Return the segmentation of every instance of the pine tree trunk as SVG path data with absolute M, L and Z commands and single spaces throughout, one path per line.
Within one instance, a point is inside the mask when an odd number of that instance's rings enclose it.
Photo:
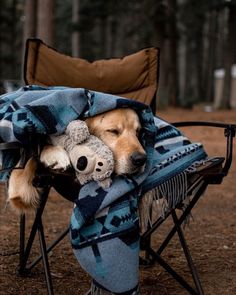
M 221 101 L 220 108 L 224 109 L 228 109 L 230 108 L 231 88 L 231 83 L 232 79 L 231 72 L 231 68 L 234 62 L 235 55 L 236 49 L 235 33 L 236 23 L 236 6 L 230 6 L 229 10 L 228 25 L 228 32 L 226 42 L 226 46 L 224 54 L 224 71 L 225 69 L 224 83 L 222 97 Z
M 72 56 L 74 57 L 78 57 L 80 54 L 80 36 L 79 31 L 74 29 L 72 35 Z M 80 1 L 78 0 L 73 0 L 72 5 L 72 21 L 73 25 L 75 25 L 79 23 L 79 7 Z
M 107 16 L 105 16 L 99 19 L 100 38 L 100 57 L 98 58 L 107 58 L 107 46 L 108 48 L 107 44 L 108 32 L 107 27 L 108 21 Z
M 3 16 L 3 11 L 4 10 L 0 9 L 0 93 L 3 93 L 4 92 L 2 83 L 3 77 L 3 57 L 2 59 L 3 51 L 3 40 L 4 40 L 3 36 L 3 32 L 2 27 L 3 21 L 2 21 L 3 19 L 2 14 Z
M 25 7 L 24 12 L 25 16 L 24 25 L 23 46 L 24 46 L 26 39 L 31 37 L 35 37 L 36 35 L 36 26 L 37 12 L 36 14 L 37 6 L 36 8 L 37 1 L 35 0 L 25 0 Z
M 192 35 L 189 34 L 186 40 L 186 60 L 185 81 L 184 102 L 183 102 L 186 107 L 191 107 L 198 102 L 203 100 L 202 81 L 202 62 L 203 58 L 202 54 L 203 50 L 203 40 L 202 36 L 203 28 L 203 24 L 199 24 L 199 30 Z
M 117 21 L 115 16 L 113 15 L 112 15 L 108 17 L 107 34 L 107 56 L 108 58 L 116 56 L 115 55 L 116 48 L 117 34 Z
M 38 3 L 37 25 L 37 37 L 41 39 L 46 43 L 49 45 L 53 45 L 53 16 L 54 0 L 39 0 Z
M 22 52 L 22 66 L 24 63 L 25 54 L 24 56 L 25 51 L 25 47 L 26 41 L 29 37 L 30 38 L 36 37 L 36 33 L 37 17 L 37 0 L 25 0 L 24 14 L 25 16 L 24 24 L 23 29 L 23 33 Z
M 209 36 L 208 39 L 208 45 L 206 49 L 206 51 L 205 66 L 203 70 L 204 80 L 205 89 L 204 94 L 206 102 L 211 103 L 213 99 L 213 91 L 214 75 L 214 71 L 216 58 L 215 51 L 215 47 L 219 45 L 216 39 L 217 31 L 217 24 L 218 14 L 216 10 L 212 10 L 208 18 L 208 30 L 207 35 Z
M 169 105 L 168 86 L 168 75 L 169 69 L 168 71 L 169 54 L 169 50 L 168 41 L 165 37 L 164 28 L 164 26 L 158 26 L 156 29 L 156 40 L 155 44 L 160 48 L 160 66 L 159 73 L 160 73 L 158 86 L 157 99 L 157 105 L 160 110 L 160 108 L 164 108 Z
M 177 79 L 178 75 L 177 58 L 177 38 L 176 17 L 177 5 L 176 0 L 168 0 L 168 11 L 169 9 L 168 16 L 169 20 L 167 23 L 167 27 L 169 39 L 169 49 L 170 53 L 169 58 L 169 64 L 168 91 L 169 100 L 171 104 L 171 105 L 176 106 L 177 102 L 178 90 L 178 84 Z

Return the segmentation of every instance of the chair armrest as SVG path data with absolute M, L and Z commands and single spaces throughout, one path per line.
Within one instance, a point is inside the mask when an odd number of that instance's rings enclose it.
M 236 124 L 232 124 L 216 122 L 195 121 L 184 121 L 182 122 L 176 122 L 170 123 L 174 126 L 177 127 L 181 127 L 200 126 L 204 126 L 209 127 L 220 128 L 224 129 L 224 134 L 226 138 L 227 142 L 226 145 L 226 154 L 225 161 L 224 165 L 222 169 L 222 173 L 226 176 L 230 168 L 232 162 L 233 152 L 233 138 L 235 137 L 236 129 Z
M 2 142 L 4 143 L 0 143 L 0 152 L 1 150 L 14 149 L 18 149 L 23 148 L 23 145 L 21 143 L 17 142 Z
M 230 128 L 234 129 L 235 132 L 236 128 L 236 124 L 223 123 L 219 122 L 215 122 L 197 121 L 181 121 L 179 122 L 175 122 L 171 123 L 173 126 L 178 127 L 182 127 L 199 126 L 204 126 L 211 127 L 222 128 L 227 129 L 225 128 Z

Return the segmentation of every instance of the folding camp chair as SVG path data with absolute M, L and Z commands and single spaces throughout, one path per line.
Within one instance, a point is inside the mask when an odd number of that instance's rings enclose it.
M 84 88 L 114 94 L 143 102 L 151 106 L 154 113 L 156 106 L 156 93 L 158 85 L 159 53 L 158 48 L 148 48 L 122 59 L 115 59 L 98 61 L 91 63 L 82 59 L 68 57 L 56 51 L 37 39 L 28 39 L 26 47 L 24 70 L 24 76 L 26 84 L 37 84 L 43 86 L 53 86 L 59 85 Z M 184 122 L 173 124 L 178 127 L 184 126 L 201 125 L 223 128 L 225 132 L 227 149 L 226 157 L 213 158 L 207 161 L 196 169 L 189 178 L 188 195 L 192 197 L 187 205 L 179 204 L 149 225 L 148 229 L 141 235 L 141 249 L 146 252 L 146 259 L 144 263 L 150 264 L 156 261 L 178 281 L 190 294 L 203 294 L 202 287 L 182 230 L 181 226 L 209 184 L 220 184 L 222 180 L 227 174 L 232 160 L 233 138 L 235 134 L 236 126 L 231 124 L 199 122 Z M 44 186 L 44 192 L 41 196 L 41 202 L 39 207 L 36 211 L 35 219 L 25 247 L 25 215 L 21 214 L 20 227 L 20 251 L 19 274 L 24 275 L 31 271 L 34 266 L 42 259 L 47 283 L 48 294 L 53 294 L 53 289 L 48 260 L 48 253 L 69 233 L 67 228 L 48 248 L 46 244 L 42 221 L 42 216 L 47 200 L 50 187 L 54 185 L 61 195 L 71 201 L 75 199 L 78 188 L 73 180 L 73 175 L 69 174 L 62 175 L 49 171 L 51 173 L 43 173 L 38 175 L 36 185 Z M 195 286 L 194 288 L 183 278 L 162 258 L 161 254 L 175 234 L 177 233 L 191 272 Z M 168 217 L 172 217 L 174 225 L 158 250 L 153 248 L 151 236 Z M 40 240 L 41 256 L 30 264 L 28 262 L 33 242 L 38 231 Z M 66 177 L 72 185 L 65 187 L 60 185 L 60 177 Z M 177 218 L 176 209 L 181 209 L 183 213 Z M 41 144 L 32 138 L 32 144 Z M 32 148 L 34 153 L 38 148 Z M 11 148 L 20 148 L 13 145 Z
M 222 183 L 223 179 L 228 173 L 232 161 L 233 143 L 233 138 L 235 137 L 236 125 L 210 122 L 203 122 L 191 121 L 187 122 L 180 122 L 172 123 L 175 127 L 204 126 L 224 129 L 224 134 L 227 140 L 226 143 L 226 157 L 216 157 L 212 158 L 204 164 L 200 165 L 193 174 L 192 173 L 188 180 L 188 184 L 187 195 L 191 197 L 188 205 L 181 203 L 174 208 L 168 211 L 164 216 L 160 216 L 155 220 L 150 228 L 144 232 L 141 238 L 141 249 L 146 251 L 146 261 L 144 260 L 145 264 L 150 265 L 156 261 L 184 288 L 191 294 L 204 294 L 197 270 L 195 266 L 188 246 L 181 226 L 182 226 L 190 214 L 192 210 L 209 185 L 214 184 L 214 185 Z M 161 255 L 169 243 L 176 233 L 177 233 L 181 247 L 182 247 L 190 272 L 192 276 L 195 288 L 193 287 L 181 276 L 163 259 Z M 173 226 L 169 231 L 165 238 L 157 249 L 154 249 L 151 245 L 151 239 L 152 235 L 166 220 L 172 218 Z M 177 210 L 181 209 L 183 211 L 179 217 L 177 214 Z

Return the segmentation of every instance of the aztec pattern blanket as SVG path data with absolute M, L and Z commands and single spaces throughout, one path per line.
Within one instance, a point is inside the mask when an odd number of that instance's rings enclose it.
M 26 145 L 29 141 L 29 130 L 33 130 L 37 134 L 61 134 L 71 120 L 81 119 L 108 111 L 117 108 L 131 107 L 138 113 L 142 126 L 141 141 L 147 153 L 147 162 L 145 170 L 142 174 L 130 177 L 118 176 L 114 177 L 112 184 L 108 189 L 103 189 L 95 182 L 91 182 L 85 185 L 80 189 L 71 218 L 71 243 L 76 257 L 81 265 L 94 279 L 93 294 L 98 294 L 98 289 L 103 288 L 115 294 L 138 294 L 139 229 L 138 204 L 144 194 L 152 192 L 153 198 L 165 197 L 165 208 L 173 208 L 186 197 L 186 175 L 190 168 L 207 157 L 202 145 L 198 143 L 191 143 L 179 130 L 157 117 L 154 117 L 149 107 L 138 102 L 111 95 L 88 90 L 62 87 L 51 87 L 45 88 L 37 86 L 26 86 L 17 91 L 0 97 L 0 142 L 12 142 L 17 141 Z M 2 168 L 9 168 L 16 164 L 20 157 L 12 149 L 2 152 Z M 0 174 L 2 180 L 7 180 L 10 171 Z

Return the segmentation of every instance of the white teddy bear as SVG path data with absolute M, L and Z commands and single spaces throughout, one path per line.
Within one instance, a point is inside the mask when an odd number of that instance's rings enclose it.
M 63 147 L 67 152 L 69 156 L 70 161 L 76 172 L 76 176 L 80 183 L 84 184 L 92 180 L 96 181 L 104 188 L 108 188 L 111 184 L 111 179 L 110 177 L 114 170 L 114 160 L 113 155 L 111 151 L 101 140 L 94 136 L 90 134 L 87 126 L 85 122 L 80 120 L 76 120 L 69 123 L 65 131 L 65 133 L 59 136 L 50 136 L 51 142 L 54 146 L 58 145 Z

